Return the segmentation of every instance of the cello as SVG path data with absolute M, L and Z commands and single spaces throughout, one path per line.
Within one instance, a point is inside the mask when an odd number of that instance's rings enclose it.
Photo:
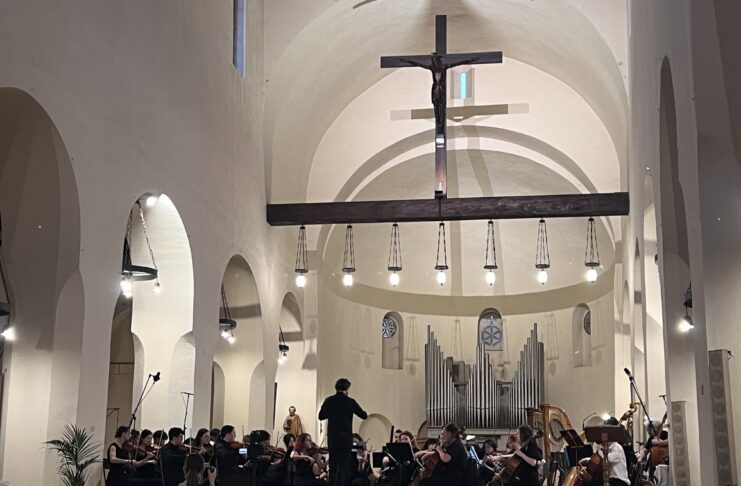
M 505 485 L 513 479 L 518 473 L 520 469 L 525 463 L 525 459 L 515 453 L 506 461 L 506 462 L 500 472 L 489 482 L 487 486 L 498 486 Z M 541 437 L 542 433 L 535 435 L 523 443 L 517 450 L 521 451 L 531 442 Z

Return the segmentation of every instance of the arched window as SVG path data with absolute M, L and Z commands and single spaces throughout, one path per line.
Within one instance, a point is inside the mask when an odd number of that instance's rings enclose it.
M 572 317 L 572 350 L 574 367 L 582 367 L 591 366 L 591 345 L 592 323 L 592 318 L 590 308 L 585 304 L 580 304 L 575 307 Z
M 401 315 L 396 312 L 389 312 L 384 317 L 381 324 L 382 350 L 382 367 L 385 369 L 403 369 L 403 354 L 404 344 L 403 321 Z
M 503 320 L 501 313 L 497 309 L 490 308 L 483 311 L 479 317 L 478 330 L 478 336 L 479 344 L 485 347 L 486 351 L 502 351 L 504 343 Z

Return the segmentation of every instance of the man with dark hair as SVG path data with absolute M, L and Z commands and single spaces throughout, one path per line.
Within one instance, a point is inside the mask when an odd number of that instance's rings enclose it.
M 224 425 L 221 429 L 217 440 L 214 446 L 214 454 L 212 457 L 212 462 L 216 467 L 218 471 L 218 481 L 220 485 L 237 484 L 245 479 L 245 472 L 240 466 L 246 462 L 246 458 L 240 454 L 238 445 L 236 449 L 233 445 L 236 443 L 236 431 L 234 427 L 230 425 Z
M 330 485 L 335 486 L 348 486 L 353 474 L 353 466 L 352 453 L 353 437 L 352 428 L 353 414 L 362 419 L 367 419 L 368 415 L 355 400 L 349 397 L 350 381 L 345 378 L 340 378 L 335 385 L 336 393 L 324 400 L 318 415 L 319 420 L 328 420 L 327 431 L 329 451 Z
M 185 460 L 188 454 L 186 449 L 183 447 L 184 435 L 184 431 L 180 428 L 174 427 L 168 430 L 169 442 L 160 449 L 160 460 L 164 486 L 177 486 L 180 482 L 184 481 L 184 466 Z

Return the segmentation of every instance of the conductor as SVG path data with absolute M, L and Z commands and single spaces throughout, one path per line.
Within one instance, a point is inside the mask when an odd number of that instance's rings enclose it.
M 350 381 L 345 378 L 340 378 L 335 384 L 336 393 L 324 400 L 317 417 L 321 420 L 328 420 L 328 428 L 327 432 L 329 453 L 329 481 L 332 486 L 348 486 L 353 475 L 352 446 L 353 442 L 352 423 L 354 414 L 363 419 L 367 419 L 368 415 L 359 405 L 356 401 L 348 396 L 348 392 L 351 385 Z

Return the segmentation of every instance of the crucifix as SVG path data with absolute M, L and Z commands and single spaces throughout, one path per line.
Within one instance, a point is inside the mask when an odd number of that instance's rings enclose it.
M 435 175 L 436 179 L 435 198 L 445 198 L 447 194 L 447 167 L 446 108 L 447 94 L 446 81 L 448 69 L 461 65 L 502 63 L 502 52 L 484 52 L 447 54 L 447 19 L 445 15 L 437 15 L 436 20 L 436 33 L 435 52 L 429 55 L 395 56 L 387 56 L 381 57 L 381 68 L 414 67 L 420 67 L 430 71 L 433 79 L 431 95 L 435 118 Z

